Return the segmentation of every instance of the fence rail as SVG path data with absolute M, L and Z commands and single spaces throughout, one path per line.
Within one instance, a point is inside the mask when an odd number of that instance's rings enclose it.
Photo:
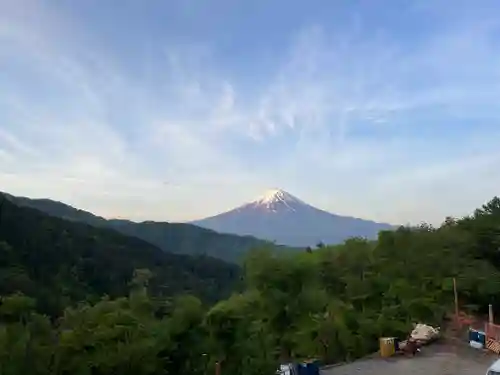
M 498 325 L 490 323 L 485 323 L 485 330 L 486 336 L 493 339 L 497 341 L 500 341 L 500 325 Z

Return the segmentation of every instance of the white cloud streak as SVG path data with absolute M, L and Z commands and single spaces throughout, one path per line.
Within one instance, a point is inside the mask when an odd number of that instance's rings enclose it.
M 50 196 L 103 215 L 147 219 L 184 220 L 215 213 L 232 207 L 268 186 L 280 186 L 298 194 L 306 200 L 336 212 L 394 222 L 439 221 L 443 214 L 463 214 L 493 194 L 499 178 L 485 172 L 499 159 L 492 133 L 460 129 L 464 134 L 473 135 L 480 146 L 469 152 L 467 138 L 454 139 L 448 146 L 446 140 L 457 119 L 489 121 L 493 127 L 499 119 L 495 109 L 499 94 L 499 53 L 490 36 L 499 26 L 489 21 L 486 28 L 479 20 L 457 23 L 441 30 L 408 52 L 392 33 L 367 35 L 359 18 L 352 30 L 344 29 L 331 33 L 321 26 L 305 27 L 291 40 L 291 44 L 265 86 L 251 87 L 226 74 L 215 49 L 204 43 L 179 46 L 157 45 L 158 54 L 146 57 L 147 79 L 141 80 L 122 67 L 119 57 L 90 30 L 80 29 L 69 16 L 34 1 L 9 2 L 0 0 L 0 58 L 10 70 L 0 77 L 0 152 L 0 183 L 5 191 L 32 196 Z M 475 193 L 463 204 L 456 204 L 460 191 Z M 432 125 L 436 127 L 436 136 L 423 140 Z M 21 79 L 24 75 L 37 79 L 31 86 Z M 479 187 L 473 184 L 474 179 L 482 181 Z M 249 90 L 257 95 L 248 99 Z

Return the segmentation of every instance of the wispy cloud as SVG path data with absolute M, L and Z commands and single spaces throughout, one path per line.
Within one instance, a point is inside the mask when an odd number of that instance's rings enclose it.
M 373 30 L 364 9 L 355 7 L 353 21 L 336 27 L 321 21 L 295 24 L 285 45 L 269 46 L 274 53 L 246 57 L 269 61 L 265 68 L 257 69 L 229 58 L 211 37 L 175 40 L 156 33 L 158 40 L 127 40 L 125 34 L 112 38 L 99 27 L 90 27 L 90 20 L 48 2 L 0 0 L 0 181 L 3 190 L 33 196 L 51 196 L 104 215 L 169 220 L 181 220 L 212 214 L 237 204 L 269 186 L 281 186 L 322 207 L 336 212 L 396 222 L 427 220 L 436 221 L 446 214 L 463 214 L 494 194 L 500 178 L 486 171 L 500 158 L 495 146 L 499 117 L 496 110 L 500 89 L 498 22 L 480 13 L 458 12 L 470 6 L 466 2 L 455 8 L 453 18 L 439 5 L 426 8 L 416 5 L 413 16 L 431 19 L 429 30 L 407 29 L 402 25 Z M 266 37 L 254 30 L 254 38 L 266 44 Z M 468 197 L 460 204 L 461 191 Z M 240 35 L 233 36 L 235 46 Z

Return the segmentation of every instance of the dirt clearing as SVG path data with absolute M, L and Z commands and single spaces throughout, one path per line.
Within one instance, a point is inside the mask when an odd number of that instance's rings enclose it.
M 323 369 L 321 375 L 352 375 L 356 374 L 379 375 L 485 375 L 488 368 L 498 357 L 492 353 L 488 353 L 483 351 L 470 348 L 464 343 L 457 344 L 447 343 L 436 343 L 426 347 L 422 348 L 422 352 L 417 354 L 414 358 L 399 356 L 387 359 L 378 358 L 366 359 L 343 365 Z

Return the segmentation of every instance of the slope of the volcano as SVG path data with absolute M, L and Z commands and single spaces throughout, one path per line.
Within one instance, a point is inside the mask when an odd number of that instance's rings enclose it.
M 341 242 L 350 237 L 358 237 L 375 238 L 380 230 L 393 229 L 392 225 L 351 217 L 336 215 L 314 207 L 306 203 L 283 190 L 275 189 L 267 192 L 262 196 L 255 200 L 227 212 L 214 216 L 192 222 L 193 224 L 220 232 L 244 235 L 250 235 L 266 240 L 275 241 L 279 244 L 296 247 L 313 246 L 320 242 L 327 244 L 333 244 Z

